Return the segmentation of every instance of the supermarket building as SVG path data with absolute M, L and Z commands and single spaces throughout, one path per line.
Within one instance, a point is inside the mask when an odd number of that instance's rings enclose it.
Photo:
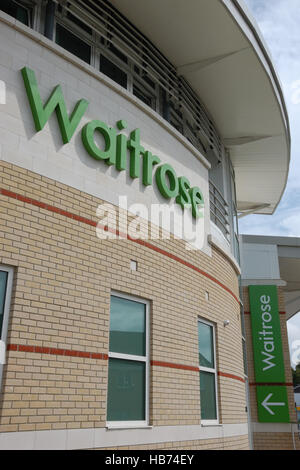
M 273 392 L 262 390 L 262 403 L 270 416 L 257 418 L 250 414 L 249 388 L 245 338 L 253 326 L 244 323 L 244 306 L 249 291 L 242 293 L 237 216 L 252 213 L 272 214 L 279 203 L 287 181 L 290 153 L 290 139 L 288 117 L 279 81 L 257 26 L 241 0 L 172 0 L 144 2 L 132 0 L 54 2 L 50 1 L 3 1 L 0 13 L 0 187 L 1 209 L 0 273 L 0 374 L 1 380 L 0 449 L 136 449 L 255 449 L 250 423 L 259 418 L 261 442 L 271 448 L 280 448 L 283 426 L 288 448 L 295 444 L 293 397 L 288 393 L 279 422 L 267 399 Z M 270 378 L 273 387 L 283 387 L 291 381 L 287 349 L 283 348 L 285 379 Z M 271 295 L 264 293 L 259 296 L 266 308 L 271 304 Z M 286 333 L 285 322 L 281 322 L 282 338 Z M 280 285 L 274 296 L 280 300 Z M 267 436 L 270 426 L 277 431 Z

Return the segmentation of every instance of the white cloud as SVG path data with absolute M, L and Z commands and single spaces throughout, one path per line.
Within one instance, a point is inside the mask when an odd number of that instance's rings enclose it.
M 289 344 L 290 353 L 291 361 L 292 366 L 295 367 L 298 362 L 300 362 L 300 313 L 299 313 L 291 319 L 287 321 L 287 325 Z
M 292 141 L 290 170 L 285 194 L 273 216 L 249 216 L 240 220 L 240 233 L 268 235 L 295 236 L 300 238 L 300 114 L 300 7 L 300 0 L 245 0 L 261 30 L 264 39 L 271 54 L 283 88 L 289 115 Z
M 288 234 L 288 236 L 291 236 L 298 237 L 300 233 L 300 219 L 299 215 L 290 215 L 292 216 L 286 218 L 280 223 L 280 227 L 287 230 Z
M 300 104 L 300 80 L 295 80 L 291 85 L 292 95 L 291 99 L 292 103 L 296 105 Z
M 6 85 L 4 81 L 0 80 L 0 104 L 6 104 Z
M 261 30 L 264 39 L 270 52 L 282 85 L 288 110 L 290 123 L 292 143 L 290 169 L 286 191 L 274 215 L 270 216 L 263 216 L 253 215 L 241 219 L 239 225 L 240 233 L 263 235 L 288 236 L 300 237 L 300 27 L 300 0 L 245 0 Z M 300 312 L 287 322 L 291 360 L 293 367 L 300 356 Z

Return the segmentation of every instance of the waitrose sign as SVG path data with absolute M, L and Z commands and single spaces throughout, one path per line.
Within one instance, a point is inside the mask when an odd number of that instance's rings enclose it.
M 285 374 L 279 314 L 277 296 L 277 290 L 276 286 L 262 286 L 256 285 L 254 286 L 249 286 L 249 291 L 252 331 L 255 372 L 256 382 L 269 383 L 274 383 L 285 382 Z
M 129 174 L 132 179 L 141 177 L 144 186 L 152 185 L 154 172 L 156 184 L 162 196 L 166 199 L 172 199 L 184 209 L 191 210 L 192 216 L 196 219 L 203 216 L 201 209 L 205 206 L 202 192 L 198 186 L 192 187 L 188 179 L 184 176 L 178 176 L 172 166 L 167 163 L 162 163 L 160 158 L 141 146 L 140 141 L 140 130 L 136 129 L 131 132 L 129 138 L 124 134 L 118 132 L 128 128 L 125 120 L 119 120 L 116 124 L 116 128 L 111 127 L 99 120 L 93 120 L 84 125 L 81 131 L 82 142 L 88 154 L 94 159 L 105 162 L 106 165 L 114 165 L 118 171 L 128 170 Z M 21 71 L 31 110 L 36 130 L 41 131 L 55 110 L 63 143 L 69 143 L 77 129 L 81 119 L 85 113 L 89 103 L 83 99 L 79 100 L 69 116 L 60 85 L 56 86 L 45 104 L 42 101 L 34 71 L 25 66 Z M 104 141 L 104 148 L 100 148 L 95 139 L 96 133 L 100 134 Z M 129 166 L 127 155 L 129 150 Z
M 277 292 L 277 287 L 273 285 L 260 286 L 259 284 L 254 286 L 249 286 L 249 293 L 252 333 L 255 376 L 257 387 L 258 418 L 262 422 L 289 422 L 288 398 L 286 388 L 284 385 L 285 379 L 285 372 L 281 333 Z

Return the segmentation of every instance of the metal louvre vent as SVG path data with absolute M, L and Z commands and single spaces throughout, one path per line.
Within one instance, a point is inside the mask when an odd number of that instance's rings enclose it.
M 211 219 L 215 224 L 222 232 L 229 242 L 230 239 L 229 222 L 229 207 L 226 201 L 220 192 L 214 184 L 210 180 L 209 184 L 210 206 L 210 211 Z
M 175 68 L 158 49 L 117 10 L 107 1 L 100 0 L 96 1 L 71 0 L 62 4 L 65 11 L 79 20 L 94 33 L 93 41 L 97 41 L 95 46 L 102 48 L 109 53 L 109 57 L 115 57 L 118 62 L 126 66 L 133 82 L 128 81 L 128 87 L 130 91 L 136 90 L 136 95 L 146 103 L 162 115 L 172 124 L 174 120 L 174 112 L 176 112 L 176 127 L 202 154 L 207 155 L 212 150 L 219 161 L 221 161 L 222 145 L 215 127 L 196 94 L 184 78 L 178 75 Z

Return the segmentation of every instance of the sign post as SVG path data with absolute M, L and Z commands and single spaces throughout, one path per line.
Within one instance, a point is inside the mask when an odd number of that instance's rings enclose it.
M 278 423 L 289 422 L 289 413 L 287 391 L 284 385 L 285 381 L 285 372 L 280 323 L 278 304 L 277 289 L 275 285 L 254 285 L 249 287 L 249 293 L 252 333 L 255 376 L 257 385 L 256 389 L 257 395 L 258 416 L 259 422 L 274 423 Z

